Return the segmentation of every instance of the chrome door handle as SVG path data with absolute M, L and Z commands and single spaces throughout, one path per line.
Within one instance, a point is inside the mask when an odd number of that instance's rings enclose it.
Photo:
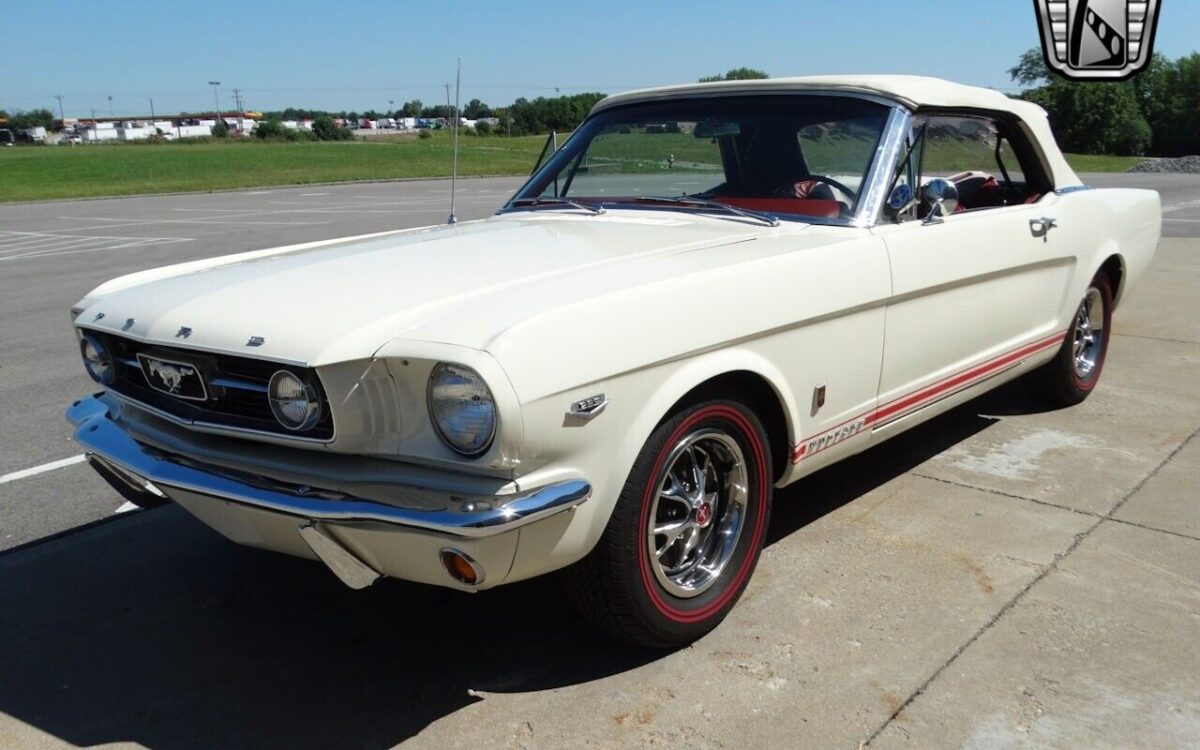
M 1041 217 L 1039 218 L 1034 218 L 1029 221 L 1032 235 L 1036 238 L 1042 238 L 1044 242 L 1048 242 L 1048 235 L 1050 231 L 1058 227 L 1057 220 L 1051 217 Z
M 1058 229 L 1058 220 L 1049 216 L 1043 216 L 1039 218 L 1031 218 L 1030 223 L 1030 231 L 1035 236 L 1039 236 L 1043 242 L 1049 242 L 1050 229 Z

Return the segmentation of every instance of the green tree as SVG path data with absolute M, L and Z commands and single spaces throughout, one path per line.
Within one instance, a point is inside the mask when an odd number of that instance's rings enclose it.
M 423 104 L 418 98 L 405 103 L 404 104 L 401 111 L 404 117 L 422 117 Z
M 592 92 L 552 98 L 540 97 L 531 101 L 524 98 L 517 99 L 502 117 L 502 128 L 506 133 L 508 124 L 503 117 L 511 117 L 512 131 L 513 135 L 532 134 L 539 134 L 551 131 L 567 132 L 575 129 L 600 99 L 604 98 L 604 94 Z
M 28 111 L 14 110 L 8 117 L 9 122 L 7 127 L 14 131 L 18 131 L 35 127 L 44 127 L 49 130 L 53 128 L 55 117 L 51 111 L 43 108 Z
M 473 120 L 491 116 L 492 111 L 490 107 L 477 98 L 470 101 L 463 109 L 463 117 Z
M 699 78 L 700 83 L 730 80 L 743 80 L 764 79 L 769 78 L 769 74 L 762 70 L 746 67 L 740 67 L 731 69 L 725 73 L 712 76 L 706 76 Z
M 228 124 L 222 119 L 217 119 L 211 129 L 211 135 L 215 138 L 227 138 L 230 134 L 230 130 Z
M 1071 81 L 1052 74 L 1045 64 L 1040 51 L 1035 49 L 1026 52 L 1008 73 L 1015 82 L 1034 87 L 1022 93 L 1022 97 L 1040 105 L 1049 113 L 1052 128 L 1061 148 L 1069 152 L 1096 154 L 1141 155 L 1147 153 L 1152 143 L 1153 133 L 1140 104 L 1134 83 L 1100 83 Z
M 1008 73 L 1012 80 L 1024 86 L 1042 85 L 1050 82 L 1053 78 L 1053 74 L 1045 62 L 1042 52 L 1035 48 L 1024 52 L 1015 67 L 1009 69 Z
M 1147 69 L 1134 78 L 1132 82 L 1142 111 L 1154 134 L 1152 152 L 1162 156 L 1177 156 L 1200 153 L 1200 131 L 1195 126 L 1196 113 L 1200 111 L 1200 53 L 1195 53 L 1171 62 L 1156 54 Z
M 261 139 L 276 139 L 286 137 L 285 128 L 279 120 L 272 119 L 268 119 L 258 123 L 253 131 L 255 136 Z
M 348 140 L 353 138 L 353 133 L 347 128 L 337 125 L 333 118 L 327 115 L 323 115 L 314 119 L 312 132 L 317 139 L 323 141 L 335 141 Z

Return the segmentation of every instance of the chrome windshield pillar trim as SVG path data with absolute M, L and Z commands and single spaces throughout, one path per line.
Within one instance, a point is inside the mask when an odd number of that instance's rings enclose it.
M 375 522 L 460 537 L 485 537 L 503 533 L 573 508 L 589 500 L 592 486 L 582 479 L 569 480 L 509 495 L 470 496 L 447 493 L 444 507 L 432 510 L 396 506 L 307 487 L 295 487 L 248 476 L 243 479 L 233 472 L 205 466 L 182 457 L 173 456 L 138 443 L 111 417 L 108 405 L 97 395 L 78 400 L 66 411 L 66 418 L 75 426 L 74 439 L 91 459 L 97 459 L 148 487 L 154 487 L 168 496 L 176 489 L 311 521 L 338 523 Z
M 1067 186 L 1056 188 L 1053 193 L 1060 196 L 1076 192 L 1091 190 L 1091 186 L 1084 184 L 1077 185 Z
M 873 226 L 879 221 L 880 215 L 889 195 L 892 178 L 899 159 L 903 157 L 905 139 L 910 129 L 912 116 L 909 111 L 899 106 L 894 105 L 876 149 L 876 153 L 865 181 L 858 211 L 852 222 L 853 226 L 868 228 Z

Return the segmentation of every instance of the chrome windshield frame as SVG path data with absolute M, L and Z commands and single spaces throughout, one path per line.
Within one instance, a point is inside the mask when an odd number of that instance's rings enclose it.
M 883 208 L 886 204 L 893 175 L 900 159 L 903 158 L 905 141 L 911 127 L 913 117 L 911 112 L 901 105 L 893 103 L 891 112 L 882 136 L 877 146 L 876 153 L 864 183 L 866 191 L 859 203 L 859 209 L 849 225 L 861 228 L 869 228 L 875 226 L 880 220 Z

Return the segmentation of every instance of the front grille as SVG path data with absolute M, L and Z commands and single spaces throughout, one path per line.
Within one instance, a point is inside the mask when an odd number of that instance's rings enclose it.
M 116 367 L 116 378 L 110 389 L 123 396 L 184 420 L 310 439 L 327 440 L 333 437 L 333 423 L 327 398 L 319 379 L 310 368 L 280 364 L 256 359 L 148 344 L 127 338 L 97 331 L 88 331 L 98 338 L 113 355 Z M 322 417 L 315 427 L 300 433 L 286 429 L 273 416 L 267 396 L 268 383 L 272 375 L 281 369 L 286 369 L 313 383 L 322 403 Z M 184 400 L 152 388 L 138 360 L 138 354 L 195 365 L 204 378 L 208 398 L 203 401 Z

